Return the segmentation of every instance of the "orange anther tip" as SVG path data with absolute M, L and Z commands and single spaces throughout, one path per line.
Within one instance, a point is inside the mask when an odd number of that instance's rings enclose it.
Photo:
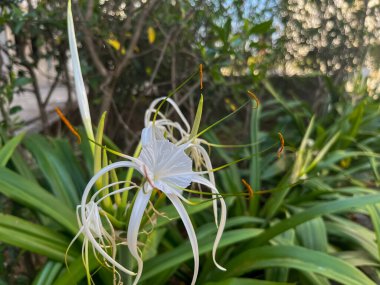
M 55 111 L 58 115 L 62 121 L 67 127 L 76 137 L 77 138 L 79 145 L 81 142 L 81 138 L 79 134 L 72 125 L 62 112 L 57 106 L 55 109 Z
M 260 104 L 260 100 L 258 98 L 253 92 L 248 90 L 247 92 L 249 97 L 255 101 L 256 103 L 256 107 L 254 108 L 258 108 Z
M 283 135 L 279 132 L 278 134 L 279 136 L 281 145 L 277 153 L 277 156 L 279 159 L 284 149 L 284 145 L 285 143 Z
M 254 194 L 254 192 L 252 188 L 249 184 L 250 183 L 247 183 L 245 179 L 242 179 L 242 182 L 247 189 L 248 190 L 249 198 L 252 198 Z

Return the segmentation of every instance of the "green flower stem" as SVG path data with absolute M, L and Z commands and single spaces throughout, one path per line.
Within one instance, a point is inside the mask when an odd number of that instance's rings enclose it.
M 128 200 L 128 197 L 129 191 L 126 191 L 122 193 L 122 194 L 120 206 L 118 208 L 118 217 L 121 217 L 125 212 Z M 130 185 L 130 181 L 132 180 L 133 172 L 134 174 L 134 169 L 129 167 L 126 178 L 126 182 L 124 185 L 124 187 L 129 187 Z M 133 155 L 133 157 L 138 157 L 141 151 L 142 147 L 141 143 L 139 143 Z
M 125 223 L 118 220 L 113 216 L 109 213 L 103 210 L 101 210 L 100 213 L 108 218 L 110 222 L 111 222 L 113 226 L 119 229 L 120 229 L 124 228 L 126 224 Z

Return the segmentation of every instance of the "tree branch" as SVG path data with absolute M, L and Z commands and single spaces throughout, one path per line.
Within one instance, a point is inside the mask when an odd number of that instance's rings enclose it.
M 133 35 L 129 46 L 124 57 L 118 66 L 116 67 L 115 72 L 115 78 L 118 78 L 124 69 L 129 63 L 130 59 L 132 58 L 133 52 L 134 49 L 141 35 L 142 30 L 146 18 L 154 6 L 157 2 L 157 0 L 153 0 L 148 2 L 150 3 L 145 7 L 141 13 L 135 28 L 134 34 Z
M 85 17 L 86 21 L 88 21 L 92 18 L 94 7 L 94 0 L 87 0 L 87 9 Z
M 45 100 L 42 104 L 44 109 L 45 109 L 53 93 L 53 92 L 56 88 L 57 84 L 58 84 L 61 73 L 62 72 L 57 72 L 57 76 L 56 74 L 54 81 L 49 90 L 47 96 Z
M 109 76 L 107 78 L 106 82 L 103 83 L 101 87 L 104 93 L 101 106 L 101 113 L 108 111 L 111 105 L 113 94 L 114 89 L 116 85 L 116 82 L 125 68 L 133 57 L 133 52 L 141 35 L 142 30 L 146 19 L 148 15 L 154 6 L 158 1 L 156 0 L 151 0 L 143 9 L 136 24 L 134 33 L 128 48 L 124 56 L 120 62 L 116 67 L 114 72 Z
M 81 12 L 78 6 L 77 8 L 78 14 L 81 20 L 80 22 L 82 23 L 81 26 L 84 36 L 84 40 L 86 47 L 88 50 L 91 58 L 96 68 L 102 77 L 106 77 L 108 75 L 108 71 L 104 65 L 103 64 L 96 50 L 95 45 L 92 39 L 93 37 L 92 33 L 90 30 L 86 25 L 87 22 Z

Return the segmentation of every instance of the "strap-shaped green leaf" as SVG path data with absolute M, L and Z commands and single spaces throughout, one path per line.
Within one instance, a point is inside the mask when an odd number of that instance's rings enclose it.
M 274 237 L 287 230 L 295 227 L 305 222 L 313 219 L 320 216 L 324 215 L 348 210 L 354 208 L 358 208 L 379 203 L 380 203 L 380 194 L 376 195 L 369 195 L 344 199 L 322 203 L 319 204 L 291 217 L 280 222 L 276 224 L 255 238 L 251 241 L 250 246 L 256 246 L 261 245 L 267 242 Z
M 25 133 L 21 133 L 5 143 L 4 146 L 1 147 L 0 152 L 0 166 L 5 166 L 9 160 L 12 156 L 13 153 L 24 137 Z
M 86 276 L 86 271 L 83 264 L 83 257 L 79 256 L 72 262 L 71 263 L 68 268 L 64 270 L 57 280 L 52 284 L 56 285 L 61 285 L 76 284 Z M 96 259 L 92 251 L 90 251 L 89 254 L 89 271 L 91 271 L 100 266 Z
M 63 162 L 60 158 L 58 153 L 50 142 L 44 137 L 40 135 L 29 136 L 25 141 L 24 144 L 33 155 L 37 163 L 49 185 L 51 190 L 60 201 L 73 209 L 79 204 L 79 195 L 72 178 L 70 174 L 64 166 Z
M 250 278 L 230 278 L 222 281 L 212 282 L 205 283 L 207 284 L 204 285 L 293 285 L 297 283 L 294 283 L 278 282 L 270 281 L 266 281 Z
M 239 276 L 253 270 L 274 267 L 292 268 L 303 271 L 316 273 L 346 285 L 375 285 L 375 283 L 359 270 L 353 266 L 337 258 L 327 254 L 297 246 L 265 246 L 263 247 L 251 249 L 241 253 L 227 263 L 226 267 L 228 270 L 215 275 L 218 279 L 222 280 L 231 276 Z
M 6 215 L 0 214 L 0 241 L 36 253 L 46 256 L 55 260 L 63 262 L 69 241 L 66 237 L 47 228 L 41 225 L 35 224 L 10 215 Z M 68 260 L 80 254 L 74 248 L 67 254 Z
M 194 121 L 190 136 L 190 140 L 191 139 L 195 138 L 198 132 L 202 116 L 203 106 L 203 95 L 201 94 L 197 109 L 196 115 Z
M 188 242 L 173 250 L 157 256 L 145 262 L 144 267 L 144 271 L 140 280 L 143 281 L 154 276 L 159 273 L 171 268 L 193 258 L 192 252 Z M 232 230 L 224 233 L 221 241 L 218 248 L 220 248 L 250 239 L 257 235 L 261 231 L 257 229 L 240 229 L 238 230 Z M 211 252 L 213 246 L 214 240 L 213 235 L 208 235 L 200 239 L 198 234 L 199 251 L 199 255 L 203 254 L 207 252 Z
M 69 208 L 58 199 L 41 187 L 18 174 L 6 168 L 0 167 L 0 192 L 11 199 L 16 201 L 21 204 L 36 210 L 54 219 L 72 233 L 76 234 L 78 230 L 77 224 L 74 211 Z
M 63 266 L 64 266 L 63 263 L 51 261 L 48 261 L 43 268 L 39 273 L 35 279 L 33 281 L 32 285 L 52 285 L 54 280 L 60 272 Z

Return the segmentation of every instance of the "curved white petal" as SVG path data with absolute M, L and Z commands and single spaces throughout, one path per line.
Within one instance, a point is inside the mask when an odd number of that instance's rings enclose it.
M 130 252 L 132 256 L 136 259 L 138 268 L 136 277 L 133 283 L 134 285 L 138 283 L 139 279 L 140 279 L 143 268 L 143 261 L 138 252 L 137 241 L 140 226 L 143 215 L 146 208 L 151 195 L 151 189 L 145 189 L 139 191 L 135 200 L 132 211 L 128 227 L 127 236 L 127 244 Z M 147 184 L 145 184 L 145 188 L 148 188 Z
M 227 208 L 224 199 L 219 195 L 218 198 L 219 201 L 221 206 L 221 213 L 220 222 L 218 226 L 217 234 L 215 239 L 212 252 L 213 260 L 215 264 L 220 270 L 225 271 L 227 270 L 216 262 L 216 251 L 223 233 L 225 226 L 227 215 Z M 217 189 L 211 182 L 204 178 L 200 176 L 196 175 L 197 176 L 194 176 L 192 181 L 196 183 L 199 183 L 208 187 L 211 189 L 212 193 L 219 194 Z
M 175 102 L 175 101 L 170 98 L 165 97 L 162 97 L 158 98 L 153 101 L 145 114 L 145 126 L 147 126 L 147 124 L 150 120 L 153 113 L 154 114 L 156 111 L 155 106 L 162 101 L 166 99 L 166 103 L 167 102 L 172 105 L 174 109 L 177 113 L 183 122 L 187 130 L 187 132 L 190 132 L 190 125 L 182 112 L 179 107 Z
M 87 199 L 92 188 L 97 180 L 103 175 L 109 171 L 113 169 L 124 167 L 132 167 L 136 168 L 136 164 L 132 162 L 123 161 L 117 162 L 109 165 L 105 167 L 93 176 L 87 185 L 84 191 L 81 202 L 80 211 L 81 215 L 81 219 L 83 224 L 81 229 L 86 238 L 92 245 L 94 249 L 101 255 L 111 264 L 123 272 L 130 275 L 135 275 L 137 274 L 127 269 L 120 264 L 105 251 L 96 240 L 92 233 L 91 224 L 88 220 L 88 211 L 86 211 Z
M 76 41 L 75 32 L 72 14 L 71 7 L 71 2 L 69 2 L 67 14 L 67 20 L 69 43 L 71 56 L 71 60 L 73 68 L 76 93 L 80 112 L 87 136 L 92 140 L 94 140 L 94 136 L 92 126 L 90 113 L 87 95 L 84 84 L 82 75 Z
M 152 125 L 143 129 L 141 135 L 141 143 L 144 149 L 145 146 L 155 143 L 156 140 L 164 140 L 164 136 L 162 130 Z
M 212 171 L 213 167 L 212 166 L 211 161 L 207 152 L 203 147 L 199 145 L 195 145 L 195 146 L 200 152 L 206 165 L 207 170 L 210 171 L 208 174 L 210 181 L 215 187 L 216 189 L 216 186 L 214 174 Z M 218 228 L 218 212 L 217 205 L 218 199 L 213 199 L 212 204 L 213 202 L 213 208 L 215 220 L 215 222 Z
M 190 135 L 178 122 L 174 122 L 168 119 L 166 119 L 163 115 L 163 118 L 155 121 L 154 126 L 155 128 L 159 129 L 161 133 L 165 134 L 168 139 L 170 139 L 170 141 L 174 143 L 178 143 L 180 141 L 187 141 Z M 147 122 L 149 123 L 145 124 L 146 128 L 153 126 L 153 122 Z M 175 134 L 177 132 L 173 131 L 175 130 L 179 133 L 179 138 L 177 138 Z
M 196 281 L 198 275 L 199 267 L 199 255 L 197 239 L 195 232 L 190 219 L 186 211 L 186 210 L 179 199 L 175 194 L 168 194 L 167 196 L 170 200 L 176 209 L 181 218 L 187 232 L 192 249 L 194 257 L 194 269 L 193 278 L 191 284 L 192 285 L 194 285 Z

